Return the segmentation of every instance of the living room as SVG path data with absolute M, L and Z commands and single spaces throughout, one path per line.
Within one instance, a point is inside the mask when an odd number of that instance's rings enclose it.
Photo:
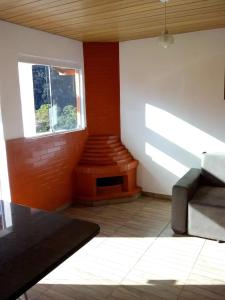
M 225 4 L 223 0 L 213 1 L 189 1 L 185 4 L 180 1 L 130 1 L 65 1 L 31 1 L 0 2 L 0 35 L 3 41 L 0 50 L 1 144 L 1 196 L 4 201 L 50 212 L 56 211 L 66 216 L 100 224 L 100 233 L 56 269 L 27 291 L 28 299 L 203 299 L 223 299 L 225 290 L 224 255 L 225 243 L 218 243 L 222 238 L 207 238 L 173 232 L 171 228 L 171 203 L 173 186 L 192 168 L 200 169 L 206 153 L 225 153 L 224 119 L 225 99 Z M 45 66 L 50 75 L 53 70 L 60 79 L 69 81 L 72 76 L 75 81 L 76 107 L 76 127 L 65 129 L 57 129 L 53 120 L 48 120 L 49 129 L 38 132 L 37 111 L 40 107 L 36 105 L 34 90 L 35 84 L 33 66 Z M 110 157 L 115 162 L 119 155 L 107 156 L 106 145 L 115 143 L 121 150 L 122 159 L 127 159 L 126 172 L 114 173 L 113 168 L 108 168 L 109 179 L 116 176 L 117 191 L 113 189 L 114 181 L 109 188 L 98 177 L 106 163 Z M 105 153 L 92 170 L 87 162 L 98 159 L 89 156 L 91 151 L 84 155 L 87 144 L 93 145 L 97 138 Z M 91 187 L 88 176 L 92 171 L 95 175 L 94 180 L 97 186 Z M 122 27 L 122 18 L 132 18 Z M 48 96 L 51 97 L 54 89 L 53 82 Z M 49 115 L 54 116 L 54 104 L 51 109 Z M 159 38 L 163 29 L 166 36 Z M 118 191 L 118 183 L 123 187 Z

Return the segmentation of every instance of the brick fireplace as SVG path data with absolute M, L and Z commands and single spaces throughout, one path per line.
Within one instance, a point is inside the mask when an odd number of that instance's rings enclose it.
M 129 200 L 139 194 L 140 189 L 136 184 L 136 172 L 138 163 L 124 146 L 121 142 L 119 136 L 105 135 L 91 135 L 88 139 L 85 145 L 83 153 L 76 169 L 76 200 L 84 204 L 95 205 L 105 202 L 118 199 L 125 198 Z

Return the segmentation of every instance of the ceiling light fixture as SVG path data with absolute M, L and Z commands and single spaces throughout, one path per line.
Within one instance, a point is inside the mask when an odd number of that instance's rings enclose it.
M 164 2 L 164 29 L 162 33 L 159 37 L 159 41 L 160 45 L 164 48 L 169 48 L 167 47 L 174 43 L 174 39 L 173 35 L 169 34 L 167 27 L 166 20 L 167 22 L 166 17 L 166 5 L 169 0 L 160 0 L 163 4 Z

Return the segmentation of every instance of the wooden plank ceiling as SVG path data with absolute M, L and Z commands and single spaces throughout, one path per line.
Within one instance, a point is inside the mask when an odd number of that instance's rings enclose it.
M 0 0 L 0 19 L 33 28 L 78 40 L 85 41 L 97 41 L 101 42 L 122 41 L 157 36 L 162 31 L 164 19 L 164 4 L 157 0 Z M 167 19 L 169 31 L 174 34 L 209 29 L 225 27 L 225 0 L 170 0 L 167 5 Z

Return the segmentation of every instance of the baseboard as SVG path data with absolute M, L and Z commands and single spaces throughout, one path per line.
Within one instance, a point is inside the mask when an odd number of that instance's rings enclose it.
M 53 211 L 56 212 L 60 212 L 66 209 L 72 205 L 72 202 L 69 202 L 59 207 L 55 210 Z
M 170 195 L 161 194 L 157 193 L 148 192 L 142 191 L 142 195 L 145 196 L 157 199 L 170 200 L 172 200 L 172 196 Z

